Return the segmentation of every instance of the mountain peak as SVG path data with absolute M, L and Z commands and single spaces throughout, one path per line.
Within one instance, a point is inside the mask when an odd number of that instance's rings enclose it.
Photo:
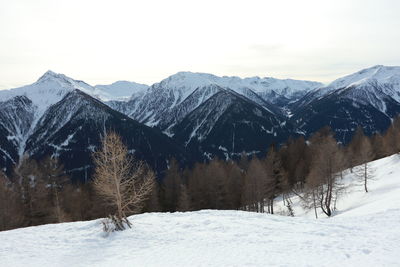
M 332 89 L 337 89 L 360 85 L 367 84 L 373 81 L 382 84 L 400 84 L 400 66 L 392 66 L 376 65 L 371 67 L 361 70 L 357 72 L 343 77 L 336 80 L 331 83 L 328 87 Z
M 41 83 L 46 81 L 57 82 L 60 86 L 65 87 L 70 87 L 74 89 L 79 89 L 83 91 L 87 90 L 92 91 L 93 87 L 85 82 L 84 82 L 80 80 L 76 80 L 67 76 L 63 74 L 54 72 L 50 70 L 49 70 L 43 74 L 37 81 L 36 83 Z
M 216 76 L 211 74 L 205 73 L 201 73 L 185 71 L 182 71 L 170 76 L 162 81 L 161 82 L 161 83 L 174 85 L 178 87 L 183 86 L 199 87 L 200 86 L 209 85 L 210 83 L 214 83 L 216 79 L 220 78 Z
M 183 72 L 179 72 L 173 75 L 172 75 L 158 83 L 154 84 L 152 87 L 153 90 L 158 91 L 161 89 L 162 91 L 166 90 L 171 91 L 175 95 L 175 99 L 182 101 L 197 89 L 213 85 L 219 85 L 218 82 L 221 78 L 214 75 L 205 73 Z
M 389 71 L 395 67 L 386 66 L 382 65 L 374 65 L 374 66 L 367 68 L 361 70 L 355 73 L 356 74 L 368 74 L 372 75 L 378 72 L 379 71 Z
M 129 100 L 133 96 L 144 93 L 148 89 L 149 85 L 142 84 L 137 83 L 129 81 L 121 80 L 107 85 L 95 85 L 96 93 L 99 97 L 101 99 L 105 101 L 114 100 L 121 100 L 119 101 Z
M 66 75 L 56 73 L 51 70 L 49 70 L 45 72 L 37 81 L 38 82 L 47 80 L 53 78 L 60 78 L 62 76 L 66 77 L 64 76 Z

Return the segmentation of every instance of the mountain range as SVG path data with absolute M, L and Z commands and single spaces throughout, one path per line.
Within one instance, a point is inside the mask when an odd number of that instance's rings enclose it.
M 47 155 L 58 156 L 74 179 L 89 179 L 93 168 L 91 154 L 99 146 L 101 138 L 108 129 L 119 133 L 133 155 L 148 162 L 161 176 L 168 167 L 170 159 L 175 158 L 183 165 L 205 160 L 216 156 L 226 159 L 238 158 L 242 153 L 260 155 L 265 154 L 270 144 L 281 144 L 291 136 L 309 135 L 327 125 L 335 131 L 338 141 L 347 143 L 359 124 L 367 134 L 384 131 L 400 111 L 400 68 L 378 65 L 338 79 L 327 85 L 316 82 L 290 79 L 222 77 L 204 73 L 180 72 L 150 86 L 126 81 L 119 81 L 109 85 L 91 85 L 51 71 L 47 72 L 33 84 L 13 89 L 0 91 L 0 166 L 7 174 L 25 153 L 38 160 Z

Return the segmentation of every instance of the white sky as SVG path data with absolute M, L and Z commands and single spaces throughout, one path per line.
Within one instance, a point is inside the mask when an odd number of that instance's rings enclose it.
M 184 0 L 145 0 L 137 1 L 111 0 L 107 1 L 93 0 L 0 0 L 0 89 L 14 87 L 34 82 L 48 69 L 85 81 L 93 85 L 113 82 L 117 80 L 128 80 L 151 84 L 179 71 L 207 72 L 222 75 L 251 76 L 304 79 L 328 82 L 343 75 L 377 64 L 390 65 L 400 65 L 400 0 L 245 0 L 241 1 L 207 0 L 196 1 Z

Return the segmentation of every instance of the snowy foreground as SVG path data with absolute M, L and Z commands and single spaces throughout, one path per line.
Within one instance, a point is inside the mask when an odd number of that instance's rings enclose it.
M 376 179 L 370 183 L 370 193 L 364 193 L 361 185 L 355 184 L 350 173 L 346 177 L 346 182 L 353 185 L 338 205 L 338 210 L 334 217 L 315 219 L 312 211 L 305 214 L 294 198 L 296 217 L 262 214 L 238 211 L 216 211 L 206 210 L 197 212 L 177 213 L 150 213 L 130 217 L 135 228 L 122 232 L 114 233 L 107 237 L 102 234 L 100 220 L 39 226 L 4 232 L 0 232 L 0 266 L 400 266 L 400 156 L 395 155 L 372 163 L 376 170 Z

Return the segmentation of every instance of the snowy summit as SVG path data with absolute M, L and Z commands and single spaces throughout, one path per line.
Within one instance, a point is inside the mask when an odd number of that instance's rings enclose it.
M 324 84 L 317 82 L 288 79 L 279 79 L 268 77 L 262 78 L 256 77 L 242 78 L 235 76 L 224 76 L 220 77 L 212 74 L 205 73 L 183 72 L 179 72 L 167 78 L 160 82 L 159 85 L 165 88 L 173 88 L 177 90 L 186 89 L 182 93 L 184 99 L 196 89 L 212 85 L 216 85 L 225 88 L 240 92 L 244 88 L 250 89 L 257 93 L 269 93 L 273 91 L 278 94 L 284 95 L 289 97 L 298 92 L 306 92 L 313 89 L 321 87 Z
M 122 100 L 120 101 L 128 100 L 134 95 L 142 94 L 148 89 L 148 85 L 127 81 L 118 81 L 108 85 L 95 85 L 96 90 L 95 94 L 99 96 L 103 101 L 116 100 Z
M 333 89 L 337 89 L 355 86 L 367 85 L 371 83 L 375 82 L 379 84 L 388 84 L 400 86 L 400 66 L 389 66 L 377 65 L 372 67 L 364 69 L 360 71 L 346 76 L 338 79 L 332 82 L 328 87 Z
M 71 92 L 76 89 L 78 89 L 84 92 L 89 93 L 93 92 L 93 87 L 82 81 L 74 80 L 62 74 L 58 74 L 52 71 L 48 71 L 43 75 L 33 84 L 17 88 L 6 90 L 0 90 L 0 101 L 5 101 L 13 97 L 17 96 L 24 95 L 33 102 L 33 104 L 37 107 L 40 114 L 41 114 L 51 105 L 56 103 L 62 99 L 67 93 Z

